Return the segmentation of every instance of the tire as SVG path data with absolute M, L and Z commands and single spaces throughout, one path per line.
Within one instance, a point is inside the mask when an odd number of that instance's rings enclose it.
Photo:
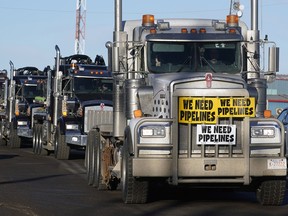
M 61 160 L 65 160 L 69 159 L 70 151 L 70 147 L 66 144 L 65 139 L 65 135 L 62 135 L 59 126 L 57 126 L 56 137 L 55 149 L 54 150 L 55 158 Z
M 141 179 L 136 178 L 132 176 L 133 171 L 132 156 L 131 156 L 129 151 L 129 147 L 131 144 L 131 136 L 129 131 L 128 133 L 128 137 L 126 133 L 123 148 L 123 154 L 121 167 L 122 194 L 122 198 L 125 204 L 142 204 L 147 202 L 148 200 L 149 188 L 149 181 Z
M 6 146 L 7 144 L 7 142 L 4 138 L 3 140 L 0 136 L 0 146 Z
M 6 146 L 7 145 L 7 141 L 4 139 L 3 138 L 2 130 L 3 132 L 2 126 L 3 122 L 0 122 L 0 146 Z
M 48 150 L 43 148 L 43 139 L 42 141 L 43 135 L 43 127 L 40 123 L 38 129 L 38 138 L 37 153 L 38 155 L 47 156 L 49 155 L 49 151 Z
M 14 129 L 13 124 L 14 123 L 10 123 L 10 127 L 9 140 L 7 143 L 7 145 L 11 148 L 20 148 L 21 146 L 21 139 L 17 134 L 17 129 Z
M 277 206 L 282 205 L 285 197 L 286 185 L 286 179 L 282 179 L 278 180 L 269 180 L 261 182 L 258 189 L 256 191 L 256 195 L 257 199 L 260 204 L 265 205 Z
M 32 141 L 33 153 L 36 154 L 37 154 L 38 142 L 38 124 L 34 124 L 33 129 L 33 136 Z
M 89 132 L 87 138 L 87 143 L 85 155 L 86 167 L 86 174 L 88 185 L 93 185 L 94 183 L 94 176 L 95 176 L 93 172 L 92 172 L 94 169 L 94 161 L 92 161 L 92 155 L 93 153 L 92 148 L 93 144 L 93 140 L 95 136 L 95 130 L 93 129 L 90 131 Z
M 89 169 L 88 180 L 88 184 L 93 186 L 94 187 L 99 190 L 103 190 L 108 188 L 107 187 L 106 185 L 103 181 L 102 172 L 102 165 L 101 163 L 102 159 L 101 140 L 100 133 L 101 132 L 96 129 L 92 129 L 89 133 L 89 139 L 88 145 L 89 145 L 88 149 L 89 153 L 89 157 L 88 161 L 89 165 L 88 164 Z

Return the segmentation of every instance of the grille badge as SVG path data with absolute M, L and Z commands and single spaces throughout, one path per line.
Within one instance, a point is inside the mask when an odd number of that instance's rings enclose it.
M 207 88 L 211 88 L 212 84 L 212 73 L 207 73 L 205 74 L 206 86 Z

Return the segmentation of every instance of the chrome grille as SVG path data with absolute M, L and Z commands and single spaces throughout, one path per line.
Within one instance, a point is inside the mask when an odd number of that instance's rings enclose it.
M 87 110 L 89 111 L 85 111 L 84 126 L 84 132 L 87 133 L 89 132 L 89 130 L 97 125 L 104 124 L 112 124 L 113 122 L 113 111 L 91 110 Z

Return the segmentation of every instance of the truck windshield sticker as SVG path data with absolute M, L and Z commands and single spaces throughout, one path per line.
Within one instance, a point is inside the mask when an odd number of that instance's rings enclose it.
M 255 98 L 201 98 L 183 97 L 179 97 L 179 111 L 178 122 L 181 123 L 197 124 L 206 123 L 216 124 L 217 118 L 232 117 L 255 117 Z
M 236 137 L 236 125 L 197 125 L 197 144 L 211 144 L 215 145 L 216 144 L 235 145 Z

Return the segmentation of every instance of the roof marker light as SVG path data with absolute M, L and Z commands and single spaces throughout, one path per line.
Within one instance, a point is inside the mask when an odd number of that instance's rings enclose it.
M 181 33 L 188 33 L 188 32 L 187 28 L 181 28 Z
M 199 33 L 206 33 L 206 29 L 204 28 L 200 28 Z
M 235 34 L 236 33 L 236 29 L 232 28 L 230 29 L 229 30 L 230 35 L 231 34 Z
M 190 30 L 190 33 L 194 33 L 192 34 L 197 33 L 197 29 L 194 28 Z
M 155 28 L 151 28 L 150 30 L 150 34 L 156 34 L 157 32 Z

